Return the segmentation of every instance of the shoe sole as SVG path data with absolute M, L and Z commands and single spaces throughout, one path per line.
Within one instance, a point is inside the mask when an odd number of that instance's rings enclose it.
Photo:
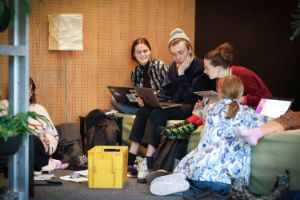
M 137 175 L 127 174 L 127 177 L 130 178 L 137 178 Z
M 137 183 L 141 183 L 142 184 L 146 183 L 146 178 L 140 179 L 138 177 L 137 182 Z
M 190 185 L 188 181 L 184 180 L 179 180 L 181 181 L 160 181 L 152 182 L 150 186 L 150 192 L 155 195 L 162 196 L 173 194 L 180 192 L 183 192 L 189 189 Z
M 146 178 L 146 182 L 149 184 L 155 179 L 162 176 L 169 175 L 170 173 L 170 172 L 163 170 L 159 170 L 152 172 L 147 175 Z
M 180 173 L 171 173 L 171 174 L 158 177 L 154 179 L 153 179 L 151 183 L 155 183 L 157 181 L 170 182 L 174 182 L 184 180 L 186 180 L 186 176 L 184 174 Z

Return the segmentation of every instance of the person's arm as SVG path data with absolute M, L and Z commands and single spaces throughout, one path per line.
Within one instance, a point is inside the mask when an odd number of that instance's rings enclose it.
M 38 104 L 33 104 L 35 105 L 30 105 L 29 110 L 32 111 L 36 112 L 38 114 L 43 116 L 49 120 L 48 124 L 44 122 L 42 124 L 33 119 L 29 119 L 29 124 L 33 126 L 35 125 L 39 125 L 42 127 L 40 128 L 41 136 L 40 138 L 44 144 L 46 142 L 49 148 L 49 152 L 48 150 L 49 155 L 52 155 L 55 151 L 57 147 L 59 138 L 58 133 L 47 111 L 44 107 Z M 43 134 L 45 134 L 48 140 L 48 142 L 44 137 Z M 43 142 L 43 138 L 44 140 L 44 142 Z
M 175 67 L 173 63 L 169 68 L 167 72 L 166 76 L 162 85 L 156 95 L 158 97 L 159 101 L 170 101 L 172 98 L 173 89 L 176 76 L 176 65 Z
M 204 90 L 215 90 L 215 82 L 214 80 L 210 80 L 208 76 L 204 73 L 204 65 L 202 60 L 197 58 L 194 58 L 192 64 L 191 62 L 191 66 L 187 69 L 183 75 L 177 77 L 176 82 L 177 89 L 176 94 L 176 98 L 185 103 L 189 104 L 193 104 L 198 100 L 202 98 L 194 94 L 194 92 Z
M 240 103 L 253 107 L 257 106 L 262 96 L 263 97 L 272 97 L 271 93 L 265 84 L 259 76 L 252 71 L 244 67 L 238 67 L 234 66 L 232 69 L 232 73 L 242 79 L 244 87 L 244 96 L 241 98 Z
M 175 62 L 171 65 L 168 72 L 168 76 L 159 93 L 157 96 L 162 101 L 166 101 L 170 100 L 178 102 L 182 102 L 186 104 L 195 104 L 197 100 L 201 99 L 201 97 L 194 94 L 195 91 L 206 90 L 215 90 L 215 81 L 209 80 L 208 76 L 204 72 L 204 65 L 202 59 L 194 58 L 190 65 L 182 75 L 177 74 L 177 70 Z
M 155 70 L 153 77 L 154 80 L 157 88 L 158 88 L 157 90 L 158 92 L 161 86 L 162 86 L 164 82 L 167 77 L 167 73 L 168 73 L 169 66 L 162 61 L 157 59 L 156 59 L 154 60 L 153 61 L 153 66 Z

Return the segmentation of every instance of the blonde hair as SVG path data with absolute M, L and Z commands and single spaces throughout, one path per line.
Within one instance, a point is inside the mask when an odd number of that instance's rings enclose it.
M 188 50 L 191 50 L 190 56 L 192 57 L 194 56 L 193 49 L 191 44 L 188 40 L 181 38 L 176 38 L 171 41 L 170 42 L 168 46 L 169 50 L 170 50 L 171 47 L 176 45 L 180 42 L 183 41 L 185 44 Z
M 222 94 L 224 98 L 229 99 L 233 100 L 232 101 L 228 106 L 228 112 L 226 118 L 227 119 L 229 119 L 234 118 L 239 110 L 239 106 L 238 102 L 241 97 L 242 97 L 244 90 L 244 88 L 243 83 L 241 79 L 234 75 L 230 75 L 223 78 L 220 78 L 217 83 L 218 88 L 218 92 Z

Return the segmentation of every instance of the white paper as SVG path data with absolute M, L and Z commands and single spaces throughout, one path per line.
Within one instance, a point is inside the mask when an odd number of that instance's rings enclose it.
M 51 14 L 53 15 L 48 15 L 49 27 L 49 45 L 48 49 L 51 50 L 83 50 L 82 32 L 83 22 L 83 15 L 81 14 Z
M 42 175 L 34 176 L 34 180 L 52 180 L 50 179 L 55 178 L 55 175 L 51 174 L 40 174 Z
M 79 175 L 84 177 L 88 177 L 88 170 L 82 170 L 80 171 L 75 171 L 74 173 L 80 174 Z
M 88 180 L 88 178 L 86 177 L 81 177 L 81 176 L 78 178 L 71 178 L 71 176 L 70 175 L 64 176 L 63 176 L 59 178 L 65 181 L 80 182 L 87 182 Z

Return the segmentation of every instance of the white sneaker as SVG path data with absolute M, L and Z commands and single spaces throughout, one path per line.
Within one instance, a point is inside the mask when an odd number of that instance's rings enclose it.
M 149 171 L 147 165 L 147 160 L 148 159 L 144 158 L 138 156 L 136 159 L 137 165 L 138 174 L 137 175 L 137 182 L 140 183 L 146 183 L 146 177 L 149 173 Z
M 160 195 L 160 196 L 172 194 L 185 191 L 189 189 L 190 185 L 188 181 L 187 182 L 186 177 L 184 174 L 178 173 L 168 175 L 159 177 L 155 179 L 151 182 L 150 188 L 150 192 L 155 195 Z
M 161 181 L 162 178 L 165 181 L 175 182 L 177 181 L 186 180 L 187 177 L 184 174 L 180 173 L 171 173 L 171 174 L 158 177 L 153 179 L 152 182 Z

